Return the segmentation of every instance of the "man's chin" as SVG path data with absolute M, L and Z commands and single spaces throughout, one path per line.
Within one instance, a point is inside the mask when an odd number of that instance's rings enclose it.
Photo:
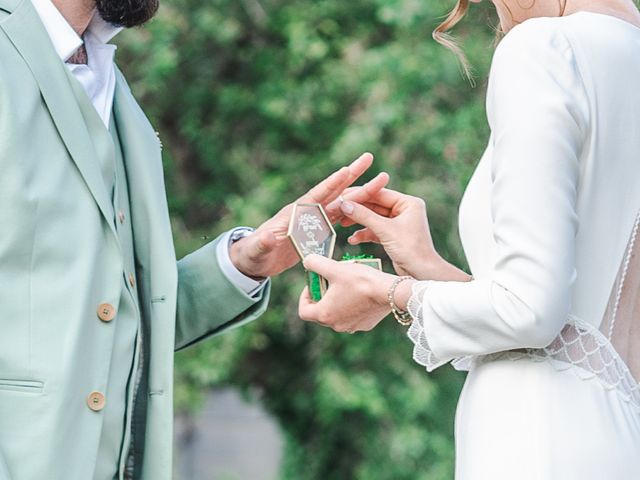
M 128 28 L 142 25 L 150 20 L 157 12 L 159 5 L 159 0 L 96 0 L 96 8 L 103 20 L 116 26 Z

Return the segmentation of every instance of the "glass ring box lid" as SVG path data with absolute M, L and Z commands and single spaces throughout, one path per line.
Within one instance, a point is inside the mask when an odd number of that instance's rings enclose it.
M 294 205 L 287 235 L 301 259 L 311 254 L 317 254 L 332 259 L 336 241 L 336 234 L 330 221 L 321 205 L 316 203 L 299 203 Z M 312 299 L 318 302 L 328 287 L 326 280 L 313 272 L 307 272 L 307 282 Z

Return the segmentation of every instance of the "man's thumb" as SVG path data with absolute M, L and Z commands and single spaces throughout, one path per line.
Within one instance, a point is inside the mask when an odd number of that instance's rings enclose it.
M 261 255 L 262 254 L 266 254 L 271 252 L 275 247 L 277 243 L 277 240 L 273 232 L 269 230 L 265 230 L 267 231 L 260 232 L 258 238 L 258 243 L 257 247 Z

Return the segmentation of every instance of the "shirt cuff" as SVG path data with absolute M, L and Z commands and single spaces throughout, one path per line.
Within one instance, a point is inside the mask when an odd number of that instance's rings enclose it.
M 255 296 L 263 289 L 266 284 L 268 279 L 258 281 L 245 275 L 237 269 L 231 260 L 229 251 L 232 243 L 251 234 L 254 230 L 248 227 L 238 227 L 223 234 L 217 246 L 216 253 L 218 262 L 221 270 L 230 282 L 250 296 Z

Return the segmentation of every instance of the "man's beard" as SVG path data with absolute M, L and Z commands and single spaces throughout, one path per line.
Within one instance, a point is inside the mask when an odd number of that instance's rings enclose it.
M 141 25 L 151 19 L 155 14 L 159 5 L 159 0 L 96 0 L 96 7 L 98 12 L 105 21 L 111 24 L 128 28 Z

